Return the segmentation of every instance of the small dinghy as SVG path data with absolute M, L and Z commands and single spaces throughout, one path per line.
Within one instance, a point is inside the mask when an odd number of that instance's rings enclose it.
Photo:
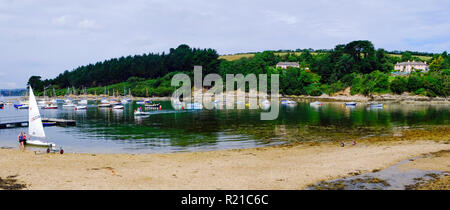
M 42 109 L 58 109 L 58 106 L 57 105 L 49 104 L 45 105 L 47 106 L 42 107 Z
M 290 100 L 281 100 L 280 103 L 282 105 L 296 105 L 297 103 L 297 102 Z
M 310 106 L 317 107 L 322 106 L 322 103 L 318 101 L 310 103 Z
M 161 109 L 161 107 L 162 109 L 161 104 L 157 103 L 159 104 L 149 104 L 145 105 L 146 108 L 157 109 Z
M 46 136 L 44 130 L 44 125 L 42 121 L 34 94 L 32 89 L 30 86 L 30 91 L 29 98 L 30 96 L 29 120 L 28 125 L 29 123 L 28 132 L 31 137 L 42 138 L 46 138 Z M 40 141 L 42 140 L 32 140 L 30 139 L 26 141 L 26 145 L 38 146 L 43 147 L 48 147 L 48 150 L 55 150 L 56 145 L 55 143 Z M 63 149 L 59 150 L 62 152 L 61 154 L 63 153 Z
M 150 112 L 136 111 L 134 113 L 135 116 L 146 116 L 150 115 Z
M 348 106 L 355 106 L 358 104 L 355 102 L 346 102 L 345 105 Z
M 380 108 L 384 107 L 384 104 L 373 103 L 373 104 L 368 105 L 373 108 Z
M 80 110 L 87 110 L 87 106 L 77 106 L 73 109 L 77 111 Z
M 116 105 L 112 107 L 112 109 L 119 110 L 123 110 L 124 108 L 124 106 L 122 105 Z

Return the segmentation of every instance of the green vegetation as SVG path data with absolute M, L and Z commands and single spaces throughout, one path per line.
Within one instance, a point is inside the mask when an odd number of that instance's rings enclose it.
M 170 86 L 170 81 L 175 72 L 185 72 L 192 77 L 193 65 L 203 65 L 203 74 L 218 73 L 224 79 L 226 74 L 267 74 L 270 82 L 270 74 L 280 74 L 280 92 L 285 95 L 311 95 L 332 94 L 350 87 L 351 94 L 360 94 L 367 95 L 383 93 L 401 94 L 406 92 L 433 97 L 438 96 L 449 96 L 450 92 L 449 82 L 450 64 L 450 56 L 445 52 L 441 54 L 436 54 L 413 52 L 388 52 L 382 49 L 376 49 L 370 41 L 352 41 L 345 45 L 338 45 L 332 50 L 318 50 L 306 49 L 293 52 L 279 51 L 268 51 L 257 53 L 237 55 L 231 59 L 227 59 L 226 56 L 219 57 L 215 50 L 209 49 L 193 49 L 186 45 L 181 45 L 175 49 L 171 49 L 169 54 L 153 54 L 115 59 L 79 67 L 70 72 L 66 71 L 54 79 L 43 80 L 38 76 L 31 77 L 28 84 L 33 86 L 38 94 L 42 94 L 45 86 L 50 93 L 52 88 L 56 88 L 59 96 L 67 93 L 67 87 L 88 87 L 88 93 L 103 94 L 106 88 L 110 94 L 114 91 L 122 94 L 124 90 L 131 89 L 134 96 L 169 96 L 175 88 Z M 425 73 L 415 72 L 406 76 L 391 76 L 395 63 L 409 60 L 425 61 L 430 64 L 430 71 Z M 280 61 L 299 62 L 300 68 L 279 69 L 274 66 Z

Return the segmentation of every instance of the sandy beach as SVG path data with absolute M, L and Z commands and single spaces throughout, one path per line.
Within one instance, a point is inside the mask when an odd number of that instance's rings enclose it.
M 15 184 L 26 189 L 185 189 L 189 190 L 200 189 L 303 189 L 307 186 L 323 180 L 329 180 L 348 176 L 353 173 L 363 173 L 383 169 L 401 161 L 409 158 L 440 151 L 450 151 L 450 134 L 447 126 L 437 131 L 405 132 L 401 135 L 382 137 L 375 137 L 371 139 L 361 140 L 353 147 L 347 140 L 347 146 L 340 147 L 339 142 L 317 143 L 306 143 L 259 148 L 187 153 L 163 154 L 144 154 L 140 155 L 126 154 L 47 154 L 37 155 L 31 151 L 22 152 L 17 149 L 0 149 L 0 176 L 3 180 L 3 185 L 10 184 Z M 445 171 L 449 171 L 450 155 L 446 155 L 417 161 L 406 168 L 421 168 Z

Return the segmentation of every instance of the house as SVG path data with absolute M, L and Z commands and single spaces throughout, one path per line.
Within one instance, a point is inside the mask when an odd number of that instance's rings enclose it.
M 428 71 L 429 68 L 426 62 L 410 61 L 406 62 L 396 63 L 394 70 L 399 72 L 408 74 L 416 70 Z
M 276 68 L 288 69 L 286 68 L 290 67 L 299 68 L 300 66 L 298 62 L 280 62 L 276 64 Z

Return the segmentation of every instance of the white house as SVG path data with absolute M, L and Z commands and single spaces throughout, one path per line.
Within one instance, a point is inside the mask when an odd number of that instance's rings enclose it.
M 288 69 L 286 68 L 290 67 L 299 68 L 300 66 L 298 62 L 280 62 L 276 64 L 276 68 Z
M 415 70 L 429 71 L 429 68 L 426 62 L 410 61 L 407 62 L 403 62 L 399 63 L 396 64 L 394 69 L 397 71 L 405 73 L 410 73 Z

